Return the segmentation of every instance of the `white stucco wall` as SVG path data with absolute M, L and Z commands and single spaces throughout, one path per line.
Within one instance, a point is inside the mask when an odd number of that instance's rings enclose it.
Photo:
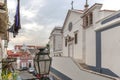
M 60 27 L 55 27 L 52 32 L 50 36 L 49 42 L 50 46 L 50 56 L 54 56 L 57 55 L 62 54 L 62 35 Z
M 116 18 L 112 18 L 111 17 L 116 15 L 120 13 L 120 11 L 117 11 L 103 19 L 98 22 L 97 21 L 97 25 L 95 29 L 96 31 L 99 30 L 107 28 L 108 28 L 110 29 L 107 29 L 101 32 L 101 59 L 102 63 L 101 61 L 102 68 L 106 68 L 111 70 L 111 71 L 119 76 L 120 76 L 120 69 L 119 71 L 120 64 L 118 62 L 120 61 L 120 57 L 118 56 L 120 56 L 119 51 L 120 53 L 120 48 L 119 50 L 120 46 L 119 44 L 120 42 L 120 36 L 119 38 L 120 30 L 120 26 L 115 27 L 111 28 L 109 28 L 111 26 L 115 24 L 116 24 L 120 23 L 120 19 L 118 15 Z M 111 20 L 103 24 L 101 24 L 101 22 L 107 19 L 110 18 L 112 19 L 108 19 Z
M 91 27 L 87 29 L 85 33 L 86 35 L 85 34 L 86 40 L 86 44 L 85 48 L 86 52 L 85 50 L 86 54 L 86 64 L 94 66 L 96 65 L 96 45 L 95 41 L 96 43 L 95 39 L 96 41 L 95 36 L 95 30 L 94 32 L 93 27 Z
M 93 13 L 93 26 L 92 24 L 89 28 L 85 29 L 85 60 L 87 65 L 97 66 L 96 65 L 96 33 L 95 28 L 97 28 L 101 27 L 101 23 L 97 22 L 100 20 L 106 17 L 107 16 L 112 15 L 110 14 L 115 13 L 113 11 L 101 10 L 101 8 L 97 8 L 92 11 Z
M 62 49 L 62 35 L 60 34 L 61 35 L 56 35 L 54 36 L 55 42 L 54 41 L 55 47 L 55 51 L 61 51 Z
M 101 10 L 99 13 L 99 20 L 104 18 L 114 13 L 114 11 L 111 11 L 107 10 L 109 11 L 105 10 Z
M 81 35 L 82 31 L 82 28 L 81 30 L 82 24 L 82 19 L 81 18 L 82 14 L 80 13 L 75 12 L 71 11 L 70 10 L 69 14 L 66 14 L 69 16 L 67 16 L 63 31 L 63 54 L 64 56 L 68 56 L 68 45 L 70 45 L 70 43 L 73 47 L 73 51 L 72 49 L 73 53 L 73 56 L 71 57 L 78 59 L 82 59 L 82 33 Z M 69 42 L 67 42 L 67 47 L 65 47 L 65 39 L 68 35 L 72 37 L 74 37 L 75 32 L 77 32 L 78 36 L 78 42 L 79 43 L 75 44 L 74 40 Z M 73 25 L 72 28 L 72 30 L 70 31 L 68 30 L 68 26 L 71 21 Z
M 120 30 L 120 26 L 118 27 L 112 28 L 108 30 L 104 31 L 101 33 L 101 37 L 102 41 L 101 40 L 102 54 L 102 67 L 107 68 L 111 70 L 120 76 L 120 68 L 119 70 L 120 66 L 119 62 L 120 60 L 120 36 L 119 38 Z
M 68 47 L 65 47 L 65 38 L 64 35 L 62 39 L 64 40 L 62 41 L 63 43 L 62 47 L 63 45 L 63 56 L 68 56 Z
M 78 36 L 78 41 L 76 45 L 74 42 L 74 57 L 75 59 L 79 59 L 82 60 L 83 58 L 82 45 L 82 35 L 83 37 L 82 33 L 83 35 L 82 30 L 83 29 L 81 25 L 80 24 L 78 30 L 80 31 L 77 32 Z
M 5 48 L 5 40 L 2 40 L 2 50 L 3 54 L 2 58 L 7 58 L 7 48 Z
M 50 39 L 49 39 L 50 51 L 50 56 L 54 56 L 53 51 L 53 37 L 52 35 Z

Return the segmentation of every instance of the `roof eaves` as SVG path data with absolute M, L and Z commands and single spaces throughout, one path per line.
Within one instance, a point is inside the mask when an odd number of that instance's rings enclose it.
M 87 13 L 91 11 L 97 7 L 99 7 L 100 10 L 102 6 L 103 5 L 99 3 L 95 3 L 94 5 L 89 8 L 84 12 L 83 16 L 87 14 Z

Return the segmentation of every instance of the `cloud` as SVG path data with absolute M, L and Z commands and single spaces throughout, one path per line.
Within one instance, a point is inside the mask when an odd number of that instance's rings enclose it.
M 19 34 L 14 39 L 10 33 L 10 38 L 9 47 L 13 46 L 17 44 L 21 44 L 25 43 L 29 45 L 29 44 L 36 45 L 46 45 L 49 39 L 50 33 L 55 26 L 58 25 L 62 26 L 66 16 L 68 9 L 72 8 L 71 7 L 71 1 L 73 0 L 20 0 L 21 11 L 21 25 L 22 29 L 20 29 Z M 90 6 L 92 6 L 95 2 L 104 4 L 103 7 L 103 9 L 107 8 L 108 9 L 119 9 L 119 6 L 118 8 L 120 1 L 118 0 L 91 0 L 93 1 L 88 0 Z M 13 24 L 15 12 L 16 10 L 16 1 L 18 0 L 8 0 L 8 7 L 10 22 Z M 82 1 L 78 0 L 74 0 L 74 9 L 84 9 L 85 0 Z M 112 6 L 113 5 L 115 6 Z
M 103 4 L 103 9 L 118 10 L 120 9 L 120 3 L 119 5 L 120 1 L 120 0 L 103 0 L 104 6 Z
M 13 11 L 13 9 L 17 8 L 15 7 L 16 5 L 16 1 L 15 0 L 11 0 L 10 1 L 9 0 L 7 4 L 9 7 L 8 6 L 9 11 Z
M 32 18 L 36 16 L 37 11 L 29 10 L 28 10 L 23 7 L 21 9 L 21 14 L 24 18 L 25 17 L 29 19 Z
M 29 24 L 25 24 L 24 23 L 23 28 L 27 30 L 39 31 L 43 30 L 44 26 L 39 25 L 35 23 L 27 23 Z
M 29 18 L 27 19 L 34 18 L 36 16 L 40 8 L 42 8 L 44 5 L 45 4 L 43 0 L 30 0 L 30 1 L 27 5 L 23 5 L 21 8 L 21 15 L 24 17 Z

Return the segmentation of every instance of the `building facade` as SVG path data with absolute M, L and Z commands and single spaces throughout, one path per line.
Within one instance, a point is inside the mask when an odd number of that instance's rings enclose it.
M 63 36 L 63 55 L 66 56 L 73 58 L 80 59 L 82 60 L 82 37 L 81 39 L 82 35 L 82 27 L 80 27 L 82 24 L 82 20 L 79 18 L 82 17 L 83 11 L 79 10 L 69 10 L 65 19 L 62 30 Z
M 103 73 L 107 73 L 109 75 L 120 77 L 120 69 L 119 71 L 120 64 L 118 64 L 118 62 L 120 59 L 119 55 L 120 56 L 119 52 L 120 52 L 119 46 L 120 47 L 119 43 L 120 37 L 119 38 L 120 30 L 120 11 L 116 11 L 118 12 L 115 12 L 112 14 L 102 19 L 97 22 L 97 26 L 95 27 L 96 41 L 96 66 L 101 69 L 102 74 Z M 98 57 L 99 55 L 99 59 Z
M 89 8 L 85 6 L 85 9 L 83 10 L 74 10 L 76 9 L 69 10 L 65 19 L 62 29 L 62 40 L 63 45 L 62 48 L 63 56 L 69 57 L 73 59 L 77 59 L 81 62 L 85 64 L 88 68 L 90 70 L 103 74 L 115 77 L 120 77 L 120 73 L 119 69 L 120 65 L 116 62 L 118 62 L 120 58 L 119 52 L 119 43 L 120 37 L 119 39 L 120 29 L 120 11 L 106 10 L 101 10 L 102 6 L 102 4 L 95 3 L 94 5 Z
M 0 0 L 0 61 L 4 58 L 6 58 L 7 53 L 6 49 L 7 51 L 7 46 L 9 45 L 7 45 L 9 40 L 9 36 L 7 31 L 8 27 L 8 15 L 7 4 L 7 0 Z M 0 63 L 0 75 L 1 73 L 2 63 Z M 1 80 L 1 76 L 0 78 Z
M 17 58 L 17 69 L 20 69 L 25 67 L 30 68 L 30 67 L 34 67 L 34 61 L 33 61 L 36 53 L 40 51 L 38 49 L 43 47 L 41 46 L 27 45 L 24 44 L 22 45 L 15 45 L 15 54 L 19 54 L 18 53 L 22 55 L 18 57 Z
M 62 32 L 62 27 L 55 27 L 52 31 L 49 38 L 50 52 L 50 56 L 62 56 L 62 34 L 61 30 Z

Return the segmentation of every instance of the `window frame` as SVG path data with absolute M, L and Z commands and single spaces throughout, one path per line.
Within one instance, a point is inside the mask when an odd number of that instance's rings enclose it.
M 74 43 L 77 44 L 78 44 L 78 30 L 74 32 Z
M 86 28 L 90 27 L 93 23 L 93 12 L 91 12 L 87 14 L 83 17 L 83 27 Z
M 67 47 L 67 36 L 65 39 L 65 47 Z

